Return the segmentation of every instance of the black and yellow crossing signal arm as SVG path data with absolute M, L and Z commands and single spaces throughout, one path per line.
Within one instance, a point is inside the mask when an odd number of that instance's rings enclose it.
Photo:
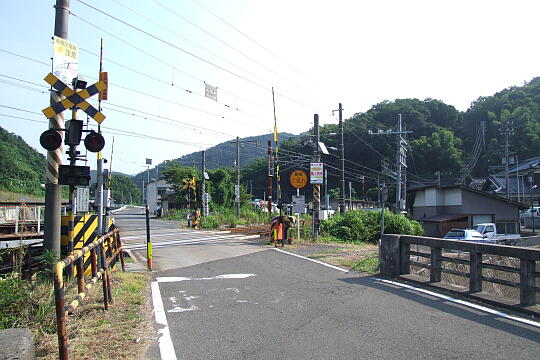
M 85 112 L 100 124 L 104 121 L 105 117 L 101 112 L 87 102 L 86 99 L 106 89 L 106 85 L 102 80 L 84 89 L 77 91 L 76 92 L 50 72 L 44 79 L 51 86 L 65 97 L 64 99 L 42 110 L 43 114 L 48 118 L 52 118 L 67 109 L 75 106 Z

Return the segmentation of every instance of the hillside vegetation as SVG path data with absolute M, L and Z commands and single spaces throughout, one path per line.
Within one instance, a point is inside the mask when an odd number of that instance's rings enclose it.
M 46 158 L 41 154 L 31 147 L 18 135 L 11 133 L 0 127 L 0 190 L 15 193 L 21 193 L 39 196 L 44 195 L 44 190 L 41 185 L 44 183 L 45 174 Z

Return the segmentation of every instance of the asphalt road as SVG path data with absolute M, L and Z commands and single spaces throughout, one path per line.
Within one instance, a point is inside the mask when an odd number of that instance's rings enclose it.
M 227 244 L 216 245 L 202 240 L 201 245 L 176 245 L 162 248 L 188 259 L 193 253 L 197 263 L 190 266 L 177 265 L 173 268 L 155 273 L 154 294 L 160 301 L 155 300 L 157 342 L 150 347 L 147 357 L 151 359 L 406 359 L 532 359 L 540 356 L 540 325 L 528 324 L 485 312 L 465 305 L 380 281 L 377 277 L 367 277 L 357 273 L 347 273 L 262 246 L 244 244 L 245 240 L 218 240 Z M 171 232 L 155 222 L 156 232 Z M 201 257 L 201 252 L 207 252 L 207 257 L 220 259 L 205 261 Z M 215 255 L 225 248 L 228 254 Z M 172 341 L 167 348 L 168 337 Z
M 180 268 L 210 261 L 248 254 L 254 252 L 263 250 L 263 248 L 252 241 L 245 236 L 228 234 L 227 232 L 180 229 L 180 222 L 174 221 L 161 220 L 151 216 L 150 223 L 150 230 L 153 253 L 153 270 L 157 271 Z M 119 212 L 114 216 L 116 225 L 121 229 L 122 239 L 124 246 L 139 264 L 139 269 L 146 265 L 146 228 L 144 208 L 131 208 Z

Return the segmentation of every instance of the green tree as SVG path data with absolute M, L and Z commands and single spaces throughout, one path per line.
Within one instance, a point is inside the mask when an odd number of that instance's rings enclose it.
M 112 174 L 110 181 L 110 185 L 112 192 L 112 196 L 117 204 L 130 204 L 139 205 L 141 198 L 141 189 L 138 188 L 134 182 L 131 177 L 126 176 L 117 174 Z

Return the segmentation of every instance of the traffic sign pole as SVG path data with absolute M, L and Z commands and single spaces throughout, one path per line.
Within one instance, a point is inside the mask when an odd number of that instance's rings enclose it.
M 297 241 L 300 241 L 300 213 L 297 213 Z M 297 197 L 299 197 L 300 196 L 299 189 L 298 187 L 297 189 Z

